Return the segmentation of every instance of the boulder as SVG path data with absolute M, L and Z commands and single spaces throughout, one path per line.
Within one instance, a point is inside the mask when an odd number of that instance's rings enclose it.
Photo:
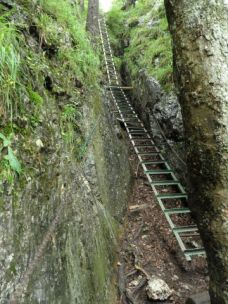
M 159 102 L 154 105 L 153 111 L 154 115 L 159 122 L 165 132 L 167 138 L 178 141 L 183 140 L 183 124 L 180 104 L 179 103 L 175 94 L 171 93 L 172 94 L 165 95 L 161 98 Z
M 169 287 L 165 281 L 160 278 L 156 276 L 153 276 L 149 279 L 148 284 L 148 285 L 146 289 L 148 298 L 152 300 L 156 300 L 163 301 L 167 300 L 172 294 L 172 290 Z

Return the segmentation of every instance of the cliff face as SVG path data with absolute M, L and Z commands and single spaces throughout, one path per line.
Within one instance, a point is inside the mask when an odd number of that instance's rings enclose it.
M 115 289 L 111 283 L 119 228 L 125 210 L 130 188 L 130 171 L 127 156 L 127 148 L 113 117 L 108 114 L 109 101 L 103 96 L 99 87 L 99 58 L 90 46 L 84 30 L 84 18 L 79 14 L 77 6 L 71 1 L 32 1 L 12 1 L 2 1 L 0 8 L 5 17 L 0 20 L 2 29 L 0 53 L 1 57 L 1 119 L 0 133 L 1 155 L 0 240 L 0 303 L 8 303 L 10 298 L 20 303 L 115 303 Z

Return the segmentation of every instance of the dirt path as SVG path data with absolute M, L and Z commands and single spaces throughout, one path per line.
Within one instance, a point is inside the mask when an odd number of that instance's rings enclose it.
M 144 174 L 138 166 L 138 160 L 134 153 L 132 148 L 130 148 L 130 161 L 135 175 L 133 194 L 128 209 L 128 214 L 125 220 L 125 230 L 123 240 L 122 249 L 120 253 L 119 272 L 119 286 L 123 293 L 127 292 L 127 297 L 122 296 L 119 303 L 123 304 L 132 303 L 136 304 L 157 303 L 148 301 L 145 288 L 147 282 L 145 274 L 140 270 L 135 269 L 139 267 L 146 271 L 150 275 L 155 275 L 163 279 L 173 291 L 173 295 L 167 302 L 156 302 L 159 303 L 168 303 L 183 304 L 188 296 L 207 289 L 208 281 L 206 262 L 204 258 L 196 258 L 191 262 L 186 261 L 181 252 L 175 238 L 171 232 L 164 216 L 159 206 L 156 202 L 150 186 Z

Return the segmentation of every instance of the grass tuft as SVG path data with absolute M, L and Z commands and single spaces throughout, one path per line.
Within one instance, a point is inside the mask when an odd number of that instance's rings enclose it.
M 17 90 L 20 85 L 20 68 L 21 62 L 19 53 L 18 36 L 15 26 L 11 23 L 7 21 L 7 17 L 3 16 L 0 19 L 0 29 L 1 27 L 0 36 L 0 98 L 2 102 L 0 109 L 0 116 L 2 119 L 6 119 L 7 112 L 10 113 L 10 118 L 12 121 L 13 115 L 13 111 L 17 103 Z

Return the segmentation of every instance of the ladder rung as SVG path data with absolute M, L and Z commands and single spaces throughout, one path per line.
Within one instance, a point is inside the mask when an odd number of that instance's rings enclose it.
M 165 180 L 163 181 L 157 181 L 151 182 L 151 184 L 157 186 L 155 185 L 159 186 L 174 185 L 178 185 L 176 186 L 180 185 L 179 181 L 177 180 Z
M 138 117 L 133 117 L 131 118 L 125 118 L 126 123 L 127 122 L 130 122 L 139 121 Z
M 169 174 L 174 172 L 170 169 L 171 170 L 166 169 L 164 170 L 153 170 L 145 171 L 146 174 L 156 175 L 163 174 Z M 139 152 L 138 154 L 140 154 Z
M 170 209 L 166 209 L 162 210 L 167 214 L 169 215 L 176 214 L 180 214 L 189 213 L 191 212 L 189 208 L 174 208 Z
M 121 92 L 121 88 L 123 90 L 133 89 L 133 87 L 131 86 L 105 86 L 111 89 L 119 89 Z
M 206 255 L 206 253 L 204 249 L 205 248 L 196 248 L 194 249 L 188 249 L 184 250 L 184 254 L 187 256 L 191 256 L 189 257 L 193 256 L 202 255 Z
M 137 118 L 137 114 L 131 113 L 126 113 L 128 114 L 124 113 L 122 114 L 126 114 L 126 117 L 124 118 L 129 118 L 134 117 L 132 118 Z
M 129 133 L 134 135 L 135 134 L 136 135 L 141 134 L 145 133 L 143 134 L 148 134 L 147 131 L 145 131 L 143 127 L 128 127 Z
M 175 227 L 172 229 L 174 233 L 181 234 L 179 233 L 193 232 L 198 231 L 198 227 L 196 225 L 192 225 L 190 226 L 185 226 Z
M 158 151 L 154 152 L 149 152 L 145 153 L 145 152 L 140 153 L 142 152 L 137 153 L 138 155 L 143 156 L 149 156 L 147 157 L 151 156 L 155 156 L 160 154 L 160 152 L 156 152 Z
M 135 110 L 129 109 L 128 113 L 122 113 L 124 114 L 128 117 L 125 118 L 130 117 L 128 118 L 134 117 L 138 117 L 138 115 L 133 111 Z
M 141 123 L 136 124 L 138 125 L 135 124 L 135 125 L 131 123 L 127 122 L 127 128 L 129 129 L 130 126 L 133 130 L 133 128 L 137 128 L 139 133 L 143 131 L 145 133 L 144 127 L 143 127 Z
M 146 148 L 155 147 L 155 144 L 151 145 L 147 145 L 146 143 L 146 145 L 138 144 L 134 144 L 135 147 L 140 148 L 141 147 Z
M 127 121 L 129 121 L 130 118 L 131 120 L 133 119 L 137 120 L 135 119 L 139 119 L 138 118 L 136 114 L 131 114 L 131 116 L 127 116 L 123 113 L 122 112 L 123 118 Z
M 164 164 L 167 162 L 163 160 L 159 161 L 149 161 L 148 162 L 146 161 L 141 163 L 145 165 L 154 164 Z
M 140 132 L 139 128 L 142 128 L 141 132 L 144 131 L 145 133 L 144 126 L 141 125 L 143 124 L 139 123 L 136 125 L 137 124 L 133 125 L 132 123 L 127 122 L 126 125 L 127 123 L 127 127 L 129 130 L 129 127 L 134 128 L 138 128 L 138 129 Z
M 147 141 L 145 140 L 154 141 L 149 137 L 142 137 L 144 136 L 135 137 L 135 135 L 134 133 L 132 137 L 132 135 L 129 131 L 129 135 L 130 135 L 132 140 L 140 142 L 141 141 Z M 138 135 L 137 133 L 136 135 Z
M 132 111 L 132 108 L 130 106 L 126 106 L 123 108 L 122 108 L 118 106 L 117 108 L 119 108 L 119 109 L 121 113 L 122 114 L 126 112 L 124 111 Z
M 173 193 L 171 194 L 159 194 L 158 193 L 157 198 L 164 199 L 171 199 L 175 198 L 180 199 L 178 198 L 183 198 L 187 199 L 187 194 L 181 193 Z
M 130 128 L 131 127 L 138 127 L 136 128 L 141 127 L 142 127 L 142 122 L 140 121 L 136 124 L 137 123 L 128 122 Z
M 125 114 L 129 112 L 129 110 L 132 114 L 132 110 L 130 109 L 126 111 L 121 111 L 122 114 Z
M 144 139 L 144 141 L 148 141 L 146 143 L 142 142 L 143 143 L 139 142 L 141 141 L 137 142 L 137 139 L 133 138 L 131 138 L 131 141 L 133 141 L 135 146 L 138 147 L 146 147 L 146 146 L 150 147 L 151 145 L 154 146 L 155 146 L 155 145 L 152 139 L 150 138 Z
M 137 132 L 132 132 L 132 131 L 128 129 L 128 133 L 132 136 L 133 134 L 133 136 L 147 134 L 142 128 L 141 132 L 139 129 Z
M 127 110 L 130 111 L 131 110 L 132 112 L 132 109 L 130 105 L 127 105 L 123 107 L 118 106 L 118 108 L 119 108 L 121 112 L 123 112 Z

